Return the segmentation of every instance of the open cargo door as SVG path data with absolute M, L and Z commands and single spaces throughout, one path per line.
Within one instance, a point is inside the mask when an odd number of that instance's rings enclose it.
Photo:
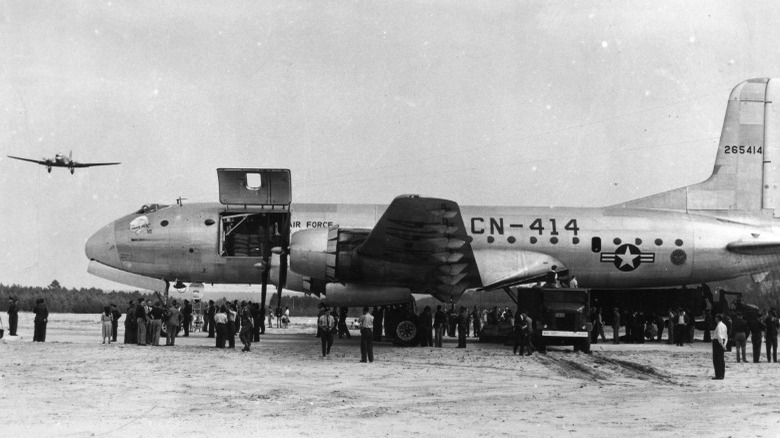
M 256 207 L 263 207 L 272 210 L 288 210 L 291 202 L 291 174 L 289 169 L 230 168 L 217 168 L 219 185 L 219 201 L 231 209 L 251 206 Z

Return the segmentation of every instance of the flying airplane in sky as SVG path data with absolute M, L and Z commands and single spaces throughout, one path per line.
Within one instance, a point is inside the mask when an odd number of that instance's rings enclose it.
M 775 160 L 780 160 L 780 109 L 773 107 L 780 99 L 780 79 L 753 79 L 738 84 L 731 93 L 712 175 L 706 181 L 617 205 L 599 208 L 459 206 L 455 201 L 410 195 L 397 197 L 389 206 L 373 205 L 291 204 L 290 171 L 239 169 L 219 169 L 220 204 L 148 205 L 101 228 L 85 243 L 91 274 L 151 290 L 165 289 L 170 282 L 237 283 L 264 283 L 267 278 L 283 288 L 324 296 L 325 302 L 340 306 L 372 306 L 410 302 L 412 293 L 427 293 L 445 302 L 456 301 L 467 290 L 497 290 L 540 281 L 552 270 L 577 276 L 580 286 L 595 289 L 629 289 L 679 286 L 765 273 L 780 263 L 780 223 L 774 213 L 780 205 L 780 180 Z
M 102 166 L 117 165 L 122 163 L 117 162 L 103 163 L 82 163 L 72 160 L 72 150 L 68 156 L 61 154 L 56 154 L 54 158 L 44 158 L 40 160 L 37 160 L 7 155 L 9 158 L 36 163 L 47 167 L 47 171 L 51 174 L 52 167 L 62 167 L 69 168 L 71 174 L 74 174 L 76 168 L 83 168 L 97 166 Z

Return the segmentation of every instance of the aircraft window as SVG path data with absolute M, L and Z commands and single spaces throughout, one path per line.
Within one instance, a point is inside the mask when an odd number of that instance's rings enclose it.
M 556 237 L 552 237 L 551 236 L 550 241 L 553 244 L 557 244 L 558 242 L 558 238 Z
M 677 239 L 676 241 L 675 239 L 675 245 L 677 246 L 681 246 L 683 245 L 683 241 L 681 239 Z
M 507 237 L 509 238 L 507 239 L 510 244 L 512 244 L 516 242 L 516 238 L 513 236 L 509 236 L 511 237 Z
M 205 223 L 206 226 L 211 226 L 215 224 L 215 221 L 211 219 L 206 219 L 204 223 Z
M 635 239 L 635 244 L 638 246 L 642 244 L 642 239 L 638 238 Z
M 487 239 L 488 244 L 489 243 L 493 243 L 495 239 L 494 238 L 493 236 L 489 236 Z
M 170 222 L 166 220 L 162 220 L 160 224 L 162 227 L 166 227 L 169 223 Z
M 536 244 L 537 242 L 537 238 L 533 236 L 530 239 L 530 243 L 532 244 Z
M 620 238 L 615 238 L 613 241 L 615 245 L 620 245 L 622 241 L 621 240 Z
M 246 173 L 245 176 L 246 188 L 249 190 L 259 190 L 262 186 L 262 177 L 260 173 Z
M 663 244 L 663 243 L 662 239 L 656 239 L 655 241 L 655 245 L 660 246 Z
M 592 239 L 591 246 L 592 252 L 597 253 L 601 252 L 601 239 L 598 237 L 593 237 Z
M 579 244 L 580 240 L 578 237 L 573 237 L 572 241 L 575 245 Z
M 139 214 L 145 214 L 155 212 L 164 208 L 166 208 L 170 205 L 154 204 L 149 204 L 147 205 L 143 205 L 139 210 L 134 213 Z

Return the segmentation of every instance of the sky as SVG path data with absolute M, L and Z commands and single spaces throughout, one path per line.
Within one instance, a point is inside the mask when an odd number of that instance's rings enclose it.
M 373 1 L 247 2 L 149 1 L 1 1 L 0 8 L 0 208 L 0 283 L 45 286 L 55 278 L 65 287 L 127 288 L 88 274 L 84 243 L 98 228 L 148 203 L 173 203 L 181 195 L 187 202 L 217 201 L 217 167 L 283 167 L 293 171 L 293 202 L 388 203 L 400 193 L 449 198 L 463 205 L 605 206 L 698 182 L 711 174 L 729 91 L 747 78 L 780 76 L 780 6 L 777 2 L 687 1 Z M 37 159 L 71 151 L 78 161 L 122 161 L 121 166 L 77 170 L 76 175 L 6 158 L 7 154 Z

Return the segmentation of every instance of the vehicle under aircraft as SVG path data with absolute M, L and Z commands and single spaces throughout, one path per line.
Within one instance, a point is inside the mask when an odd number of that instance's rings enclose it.
M 99 166 L 108 166 L 122 164 L 119 162 L 91 163 L 81 163 L 72 159 L 72 150 L 68 156 L 57 153 L 54 158 L 43 158 L 39 160 L 32 159 L 13 156 L 8 155 L 9 158 L 35 163 L 46 167 L 49 174 L 53 167 L 62 167 L 70 169 L 70 173 L 74 174 L 76 168 L 83 168 Z
M 219 169 L 220 204 L 148 205 L 103 227 L 87 241 L 86 250 L 92 274 L 150 290 L 165 288 L 170 281 L 214 283 L 262 283 L 265 276 L 282 288 L 323 296 L 326 303 L 337 306 L 376 306 L 411 302 L 413 294 L 429 294 L 444 302 L 455 302 L 467 290 L 479 291 L 511 288 L 543 280 L 550 271 L 577 275 L 580 287 L 599 289 L 663 288 L 763 274 L 780 263 L 780 221 L 774 217 L 780 202 L 778 171 L 773 161 L 780 153 L 780 115 L 773 102 L 780 102 L 780 79 L 753 79 L 738 84 L 731 92 L 712 176 L 704 182 L 612 206 L 598 208 L 461 206 L 451 200 L 406 195 L 395 198 L 389 206 L 346 204 L 291 204 L 290 172 L 285 170 Z

